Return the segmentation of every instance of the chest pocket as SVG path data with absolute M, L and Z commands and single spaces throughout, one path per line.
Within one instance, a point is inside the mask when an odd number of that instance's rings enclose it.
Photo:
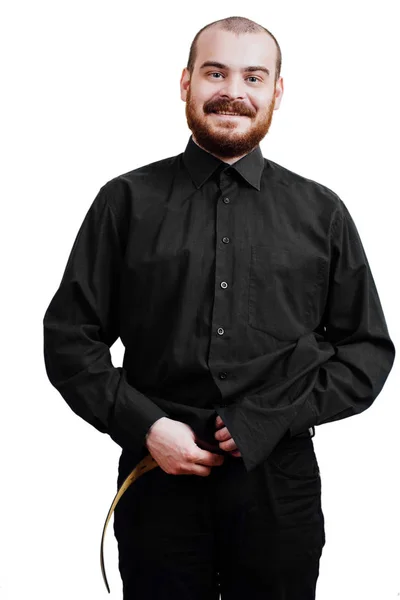
M 320 294 L 319 292 L 327 262 L 322 258 L 300 250 L 295 246 L 278 248 L 262 245 L 253 245 L 251 249 L 248 306 L 248 324 L 252 327 L 263 331 L 281 340 L 295 340 L 318 324 Z

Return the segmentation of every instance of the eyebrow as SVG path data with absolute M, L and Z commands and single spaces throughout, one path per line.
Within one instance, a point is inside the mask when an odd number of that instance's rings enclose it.
M 206 61 L 200 66 L 200 70 L 207 67 L 214 67 L 222 69 L 229 70 L 228 66 L 219 62 L 213 61 Z M 254 66 L 248 66 L 241 69 L 242 72 L 247 72 L 260 71 L 264 72 L 268 75 L 270 75 L 270 71 L 265 67 L 263 66 L 258 65 Z

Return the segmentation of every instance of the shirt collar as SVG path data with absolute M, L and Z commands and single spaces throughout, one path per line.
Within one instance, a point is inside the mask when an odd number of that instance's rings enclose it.
M 200 188 L 221 165 L 226 165 L 226 167 L 234 169 L 251 185 L 260 191 L 260 182 L 262 173 L 265 165 L 263 156 L 259 144 L 251 151 L 232 165 L 226 163 L 203 149 L 194 142 L 191 135 L 183 155 L 183 161 L 196 187 Z

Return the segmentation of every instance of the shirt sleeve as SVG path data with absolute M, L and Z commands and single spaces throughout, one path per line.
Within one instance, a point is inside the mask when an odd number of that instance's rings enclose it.
M 361 413 L 369 407 L 379 394 L 391 370 L 395 356 L 395 349 L 391 340 L 373 276 L 356 226 L 346 206 L 340 201 L 341 209 L 333 222 L 331 234 L 331 263 L 330 282 L 325 312 L 322 322 L 325 340 L 321 343 L 326 347 L 327 343 L 331 346 L 332 356 L 320 366 L 313 389 L 290 426 L 292 436 L 310 426 L 319 425 L 349 417 Z
M 169 415 L 152 401 L 128 383 L 126 371 L 121 367 L 114 367 L 111 360 L 110 348 L 119 336 L 119 285 L 123 252 L 116 215 L 110 204 L 108 196 L 109 192 L 107 184 L 101 188 L 86 215 L 75 239 L 61 282 L 44 315 L 44 360 L 48 378 L 74 412 L 102 433 L 107 433 L 121 447 L 134 452 L 140 451 L 143 447 L 147 433 L 153 423 L 160 418 Z
M 244 396 L 240 401 L 218 410 L 243 456 L 245 467 L 249 471 L 265 460 L 285 433 L 289 432 L 292 437 L 314 426 L 338 420 L 358 414 L 367 409 L 379 394 L 391 370 L 395 356 L 395 349 L 389 335 L 384 315 L 370 267 L 356 227 L 344 203 L 340 200 L 339 210 L 333 219 L 330 234 L 331 255 L 327 299 L 322 320 L 314 341 L 321 358 L 319 366 L 308 373 L 295 384 L 284 389 L 272 389 Z

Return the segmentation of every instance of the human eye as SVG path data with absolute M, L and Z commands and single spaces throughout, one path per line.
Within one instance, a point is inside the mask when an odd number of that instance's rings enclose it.
M 221 75 L 223 78 L 223 74 L 220 72 L 211 72 L 206 75 L 209 76 L 210 76 L 215 79 L 219 79 L 221 77 L 213 77 L 216 76 Z M 263 80 L 258 77 L 252 75 L 247 77 L 248 80 L 250 78 L 254 80 L 250 83 L 263 82 L 261 81 Z

